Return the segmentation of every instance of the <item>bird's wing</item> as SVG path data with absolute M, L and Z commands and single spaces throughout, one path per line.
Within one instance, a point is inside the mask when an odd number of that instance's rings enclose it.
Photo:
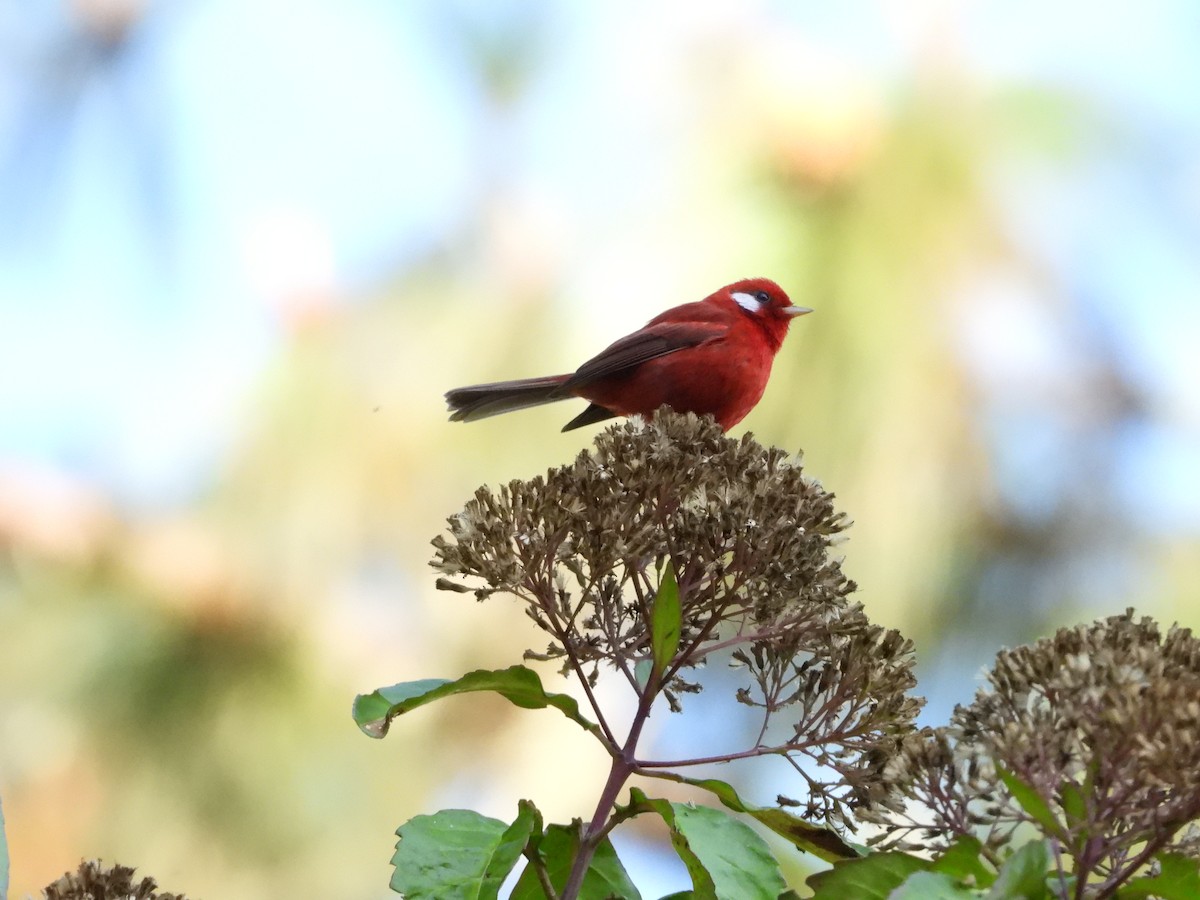
M 730 329 L 728 324 L 710 321 L 688 322 L 653 322 L 646 327 L 615 342 L 599 354 L 586 362 L 569 378 L 564 387 L 568 389 L 585 385 L 607 377 L 628 372 L 647 361 L 724 337 Z

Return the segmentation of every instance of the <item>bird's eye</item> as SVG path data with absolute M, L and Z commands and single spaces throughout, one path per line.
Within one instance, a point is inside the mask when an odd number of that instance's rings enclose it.
M 739 291 L 731 294 L 731 299 L 743 309 L 751 313 L 758 313 L 770 300 L 769 295 L 763 291 L 758 291 L 753 294 Z

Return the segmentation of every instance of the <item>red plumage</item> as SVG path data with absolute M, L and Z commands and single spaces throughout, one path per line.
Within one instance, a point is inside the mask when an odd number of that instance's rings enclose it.
M 446 393 L 452 421 L 471 421 L 510 411 L 574 397 L 586 399 L 592 405 L 565 426 L 564 431 L 620 415 L 648 415 L 664 404 L 684 413 L 712 414 L 725 431 L 742 420 L 757 403 L 764 392 L 773 361 L 792 319 L 811 310 L 793 305 L 784 291 L 771 280 L 756 277 L 729 284 L 701 301 L 678 306 L 661 313 L 641 329 L 617 341 L 570 374 L 483 384 L 454 389 Z

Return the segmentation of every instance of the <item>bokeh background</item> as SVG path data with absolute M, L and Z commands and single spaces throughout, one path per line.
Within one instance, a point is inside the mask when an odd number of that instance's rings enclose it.
M 798 452 L 856 522 L 842 551 L 871 617 L 915 639 L 930 725 L 972 695 L 995 649 L 1126 607 L 1200 627 L 1200 7 L 1189 0 L 1086 2 L 618 2 L 599 4 L 352 0 L 10 0 L 0 3 L 0 786 L 13 862 L 13 896 L 32 893 L 86 856 L 122 861 L 193 897 L 386 897 L 394 829 L 411 815 L 457 805 L 511 818 L 520 797 L 534 798 L 554 821 L 589 815 L 604 772 L 598 754 L 566 722 L 480 697 L 449 701 L 406 718 L 383 743 L 365 739 L 348 718 L 351 696 L 385 683 L 509 664 L 540 640 L 513 605 L 434 592 L 428 541 L 478 485 L 533 475 L 588 446 L 589 432 L 557 432 L 575 411 L 566 404 L 467 426 L 447 424 L 440 394 L 458 384 L 567 370 L 660 311 L 743 276 L 770 275 L 817 312 L 794 326 L 763 402 L 737 430 Z M 633 831 L 622 846 L 649 896 L 687 886 L 682 870 L 661 864 L 653 833 Z M 659 716 L 649 741 L 684 747 L 721 741 L 722 697 L 690 724 Z M 763 803 L 789 786 L 720 771 Z

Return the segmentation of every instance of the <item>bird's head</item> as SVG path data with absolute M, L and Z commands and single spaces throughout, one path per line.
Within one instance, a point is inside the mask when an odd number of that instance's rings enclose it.
M 793 318 L 812 312 L 810 308 L 794 305 L 786 293 L 777 283 L 765 278 L 754 278 L 739 281 L 725 287 L 720 293 L 739 309 L 742 314 L 749 316 L 763 326 L 777 346 L 781 343 Z

